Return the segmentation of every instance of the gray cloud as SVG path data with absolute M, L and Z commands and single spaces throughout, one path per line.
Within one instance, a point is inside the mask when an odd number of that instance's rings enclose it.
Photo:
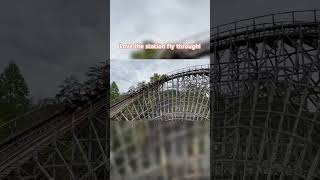
M 209 64 L 209 59 L 189 60 L 130 60 L 129 54 L 133 50 L 124 50 L 118 48 L 119 43 L 139 43 L 145 40 L 151 40 L 162 43 L 167 42 L 172 42 L 187 38 L 194 34 L 205 31 L 205 38 L 209 37 L 209 23 L 210 7 L 209 0 L 200 0 L 196 1 L 188 0 L 164 0 L 158 1 L 136 0 L 129 1 L 123 0 L 111 0 L 111 60 L 111 81 L 116 81 L 121 92 L 127 91 L 130 86 L 134 85 L 143 80 L 148 81 L 150 77 L 154 73 L 164 74 L 177 69 L 189 66 L 203 64 Z
M 195 1 L 187 0 L 164 0 L 158 1 L 136 0 L 111 0 L 111 49 L 111 59 L 128 59 L 131 50 L 118 49 L 119 43 L 140 43 L 145 40 L 151 40 L 162 43 L 177 41 L 203 31 L 209 32 L 210 0 L 199 0 Z M 209 33 L 207 33 L 205 37 L 209 37 Z
M 6 0 L 1 0 L 0 5 L 0 71 L 10 60 L 14 60 L 20 67 L 29 85 L 33 97 L 37 99 L 54 95 L 57 91 L 57 86 L 67 75 L 74 74 L 82 78 L 89 65 L 93 65 L 98 62 L 106 58 L 105 52 L 106 48 L 106 1 L 68 0 L 70 1 L 58 0 L 53 1 L 47 0 L 16 1 Z

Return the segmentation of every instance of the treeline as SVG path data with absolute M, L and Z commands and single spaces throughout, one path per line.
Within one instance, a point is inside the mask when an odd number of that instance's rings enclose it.
M 71 99 L 80 98 L 82 97 L 75 97 L 75 94 L 80 94 L 89 91 L 95 87 L 104 83 L 104 76 L 106 76 L 106 71 L 102 68 L 105 64 L 102 64 L 90 67 L 88 72 L 86 73 L 87 77 L 84 81 L 80 81 L 76 76 L 72 75 L 64 79 L 58 87 L 59 91 L 55 97 L 41 99 L 35 102 L 30 96 L 29 88 L 17 64 L 12 61 L 5 67 L 3 71 L 0 75 L 0 125 L 5 122 L 26 112 L 36 107 L 40 104 L 44 105 L 57 106 L 63 104 L 66 99 Z M 110 99 L 111 101 L 121 97 L 122 94 L 120 92 L 118 86 L 116 82 L 112 82 L 110 85 Z M 150 83 L 161 79 L 163 75 L 157 74 L 159 73 L 154 73 L 150 78 Z M 138 85 L 129 87 L 129 92 L 133 90 L 141 87 L 147 84 L 146 81 L 143 81 L 136 84 Z
M 72 75 L 66 78 L 62 82 L 58 87 L 58 91 L 56 96 L 42 99 L 35 101 L 31 99 L 29 88 L 17 64 L 11 61 L 0 74 L 0 138 L 6 136 L 10 133 L 15 132 L 16 128 L 21 129 L 29 127 L 37 121 L 42 120 L 51 116 L 55 112 L 62 108 L 66 100 L 69 99 L 79 98 L 77 93 L 81 91 L 86 91 L 94 94 L 96 86 L 105 86 L 106 88 L 105 79 L 106 73 L 105 64 L 100 64 L 90 67 L 88 72 L 86 73 L 87 77 L 84 81 L 79 81 L 76 77 Z M 18 126 L 13 127 L 9 122 L 17 117 L 34 109 L 42 109 L 24 118 L 19 119 Z
M 59 102 L 68 103 L 75 103 L 80 101 L 82 102 L 86 102 L 86 100 L 90 100 L 90 97 L 96 97 L 96 95 L 100 93 L 105 91 L 106 94 L 107 92 L 107 77 L 106 79 L 107 73 L 106 64 L 107 63 L 103 62 L 101 63 L 90 67 L 88 73 L 87 71 L 86 76 L 87 78 L 83 81 L 78 80 L 75 76 L 71 75 L 70 77 L 67 77 L 59 87 L 59 92 L 56 96 L 56 97 Z
M 120 98 L 121 96 L 125 95 L 125 93 L 123 94 L 120 93 L 117 83 L 114 80 L 110 85 L 110 102 L 113 102 Z M 135 87 L 134 85 L 129 87 L 128 92 L 129 93 L 133 91 L 142 87 L 148 83 L 145 81 L 141 81 L 140 83 L 139 81 Z M 154 73 L 153 76 L 150 77 L 150 81 L 151 83 L 159 80 L 165 76 L 157 73 Z

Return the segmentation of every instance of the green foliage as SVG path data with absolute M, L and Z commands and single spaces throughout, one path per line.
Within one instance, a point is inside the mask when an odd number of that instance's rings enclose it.
M 152 59 L 156 58 L 157 55 L 159 50 L 153 49 L 144 49 L 135 51 L 131 54 L 131 58 L 136 59 Z M 152 44 L 155 42 L 148 40 L 143 42 L 144 45 L 148 44 Z
M 1 99 L 6 102 L 9 103 L 14 104 L 18 106 L 24 106 L 29 104 L 29 98 L 28 100 L 29 92 L 29 91 L 26 83 L 23 76 L 20 71 L 18 67 L 14 62 L 10 62 L 9 64 L 4 70 L 0 77 L 0 85 Z
M 131 58 L 136 59 L 152 59 L 156 58 L 157 50 L 151 49 L 148 49 L 144 50 L 140 50 L 136 51 L 131 54 Z
M 1 120 L 4 117 L 10 118 L 28 109 L 30 105 L 30 100 L 28 99 L 29 93 L 28 87 L 23 76 L 20 71 L 18 67 L 14 62 L 10 62 L 8 66 L 4 69 L 4 71 L 0 76 L 0 116 Z
M 153 82 L 161 80 L 161 79 L 166 77 L 166 75 L 161 75 L 157 73 L 154 73 L 152 77 L 150 77 L 150 82 Z
M 60 90 L 59 89 L 59 93 L 55 96 L 61 101 L 63 101 L 68 98 L 73 97 L 71 96 L 75 93 L 79 93 L 80 92 L 83 85 L 76 77 L 77 76 L 72 75 L 64 79 L 64 80 L 61 85 L 58 86 Z
M 0 74 L 0 125 L 19 115 L 23 113 L 29 109 L 31 105 L 30 99 L 28 99 L 29 94 L 29 90 L 24 78 L 20 71 L 19 67 L 13 62 L 10 62 L 5 68 L 3 73 Z M 1 134 L 6 133 L 7 129 L 1 129 Z
M 110 99 L 111 101 L 116 99 L 120 97 L 119 89 L 116 83 L 116 82 L 113 81 L 110 86 Z
M 165 50 L 161 55 L 161 57 L 159 58 L 164 59 L 178 59 L 182 58 L 179 56 L 181 56 L 178 52 L 177 50 Z
M 81 81 L 76 77 L 77 76 L 72 75 L 68 77 L 58 86 L 59 88 L 59 92 L 56 96 L 59 102 L 65 103 L 68 101 L 78 99 L 76 100 L 84 99 L 83 97 L 87 95 L 88 92 L 92 92 L 96 93 L 98 91 L 107 90 L 107 84 L 106 80 L 107 70 L 107 66 L 105 62 L 102 62 L 94 66 L 91 66 L 86 74 L 86 79 Z
M 142 81 L 137 83 L 137 88 L 140 88 L 146 85 L 147 84 L 146 81 Z

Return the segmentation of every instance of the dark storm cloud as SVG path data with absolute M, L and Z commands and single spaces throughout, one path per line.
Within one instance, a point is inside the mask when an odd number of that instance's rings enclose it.
M 0 70 L 11 60 L 14 60 L 20 67 L 25 76 L 31 90 L 33 96 L 37 98 L 55 95 L 57 89 L 56 87 L 67 75 L 74 74 L 79 76 L 83 75 L 89 66 L 105 59 L 106 41 L 106 1 L 70 0 L 39 0 L 23 1 L 1 0 L 0 5 Z
M 320 8 L 320 0 L 303 0 L 305 1 L 300 0 L 214 0 L 210 2 L 213 3 L 213 8 L 214 6 L 213 12 L 214 16 L 211 20 L 212 25 L 217 25 L 227 23 L 232 21 L 239 20 L 246 18 L 274 13 L 290 11 L 299 10 L 315 9 Z

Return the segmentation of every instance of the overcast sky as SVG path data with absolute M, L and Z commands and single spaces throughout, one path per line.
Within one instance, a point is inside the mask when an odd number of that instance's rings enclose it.
M 146 40 L 152 40 L 158 43 L 175 42 L 199 33 L 203 35 L 200 40 L 209 37 L 210 19 L 210 7 L 209 0 L 131 0 L 111 0 L 111 17 L 110 21 L 111 25 L 110 29 L 111 35 L 110 37 L 111 41 L 111 59 L 128 59 L 131 50 L 118 49 L 119 43 L 140 43 Z
M 109 1 L 99 0 L 36 0 L 24 1 L 0 0 L 0 72 L 10 60 L 14 60 L 20 67 L 27 81 L 31 92 L 31 96 L 37 99 L 56 95 L 58 84 L 67 76 L 73 73 L 81 78 L 89 66 L 106 59 L 106 47 L 111 49 L 111 58 L 121 60 L 129 59 L 129 52 L 118 49 L 118 43 L 123 42 L 140 42 L 149 39 L 159 42 L 173 42 L 190 36 L 196 33 L 209 31 L 209 0 L 160 0 L 156 1 L 146 0 L 111 0 L 111 38 L 110 47 L 107 47 L 106 36 L 107 29 L 106 21 L 108 17 L 105 8 Z M 214 24 L 220 24 L 239 19 L 265 14 L 286 11 L 320 8 L 320 0 L 218 0 L 214 0 L 214 15 L 212 19 Z M 123 60 L 123 64 L 119 63 L 118 67 L 127 67 Z M 169 69 L 164 65 L 160 71 Z M 124 72 L 130 69 L 123 69 Z M 204 33 L 205 37 L 209 34 Z
M 146 40 L 152 40 L 158 43 L 173 42 L 179 41 L 183 39 L 188 39 L 184 42 L 192 42 L 198 40 L 208 40 L 210 24 L 210 7 L 209 0 L 161 0 L 157 1 L 141 0 L 111 0 L 111 20 L 110 18 L 111 27 L 110 31 L 111 47 L 111 81 L 116 81 L 121 92 L 126 92 L 130 86 L 135 85 L 141 81 L 149 81 L 149 78 L 155 73 L 164 74 L 174 70 L 194 65 L 209 64 L 209 56 L 202 59 L 192 60 L 134 60 L 130 59 L 130 50 L 118 49 L 119 43 L 140 43 Z M 201 34 L 195 40 L 191 38 L 196 34 Z

